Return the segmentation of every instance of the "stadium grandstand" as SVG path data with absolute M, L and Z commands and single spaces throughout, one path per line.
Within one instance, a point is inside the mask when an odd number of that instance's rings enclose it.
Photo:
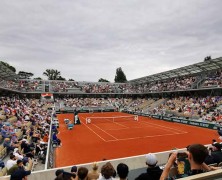
M 131 80 L 125 83 L 93 82 L 25 79 L 20 79 L 18 75 L 0 63 L 0 126 L 1 130 L 0 139 L 0 163 L 6 164 L 0 170 L 0 179 L 10 180 L 10 172 L 7 168 L 12 154 L 18 159 L 22 159 L 26 169 L 32 171 L 28 178 L 32 180 L 45 179 L 55 179 L 55 173 L 59 168 L 69 173 L 72 166 L 86 167 L 89 171 L 96 160 L 100 169 L 108 161 L 116 168 L 119 163 L 128 164 L 129 170 L 128 180 L 134 179 L 147 170 L 145 154 L 150 152 L 144 152 L 148 149 L 153 152 L 158 160 L 158 166 L 164 169 L 170 153 L 177 151 L 184 151 L 189 144 L 195 142 L 213 146 L 212 139 L 218 138 L 217 130 L 222 128 L 222 57 L 218 58 L 147 76 Z M 219 168 L 222 164 L 222 152 L 221 155 L 221 162 L 215 161 L 211 163 L 206 162 L 208 168 L 205 173 L 192 176 L 192 179 L 218 179 L 222 176 L 222 172 Z M 174 166 L 169 174 L 170 178 L 179 178 L 178 172 Z M 106 152 L 100 145 L 100 141 L 110 150 Z M 88 139 L 91 145 L 84 145 L 79 148 Z M 190 177 L 180 176 L 180 179 L 190 179 Z M 152 147 L 142 149 L 143 144 Z M 135 142 L 135 147 L 128 142 Z M 180 142 L 173 141 L 177 137 Z M 116 152 L 112 152 L 112 145 Z M 86 130 L 92 132 L 87 134 Z M 217 139 L 218 143 L 222 140 Z M 84 131 L 80 132 L 83 127 Z

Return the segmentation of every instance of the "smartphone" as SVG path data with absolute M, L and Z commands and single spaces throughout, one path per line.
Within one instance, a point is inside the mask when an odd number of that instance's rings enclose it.
M 186 152 L 178 152 L 177 154 L 177 158 L 187 158 L 188 156 Z

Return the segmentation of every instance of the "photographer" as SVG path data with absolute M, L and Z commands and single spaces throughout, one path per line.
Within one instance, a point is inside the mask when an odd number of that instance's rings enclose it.
M 208 154 L 208 151 L 206 147 L 200 144 L 193 144 L 188 147 L 187 156 L 190 164 L 191 170 L 188 175 L 189 176 L 202 173 L 206 171 L 215 170 L 213 167 L 208 167 L 204 162 L 204 161 Z M 174 152 L 170 157 L 160 178 L 160 180 L 163 180 L 167 178 L 171 167 L 176 160 L 178 156 L 178 152 Z

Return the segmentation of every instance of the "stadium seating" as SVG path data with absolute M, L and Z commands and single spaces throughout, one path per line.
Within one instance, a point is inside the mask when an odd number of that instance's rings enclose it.
M 201 121 L 209 121 L 217 123 L 222 119 L 222 99 L 220 89 L 222 86 L 222 70 L 217 67 L 207 72 L 205 68 L 206 64 L 204 64 L 204 68 L 197 72 L 192 73 L 193 68 L 200 66 L 193 65 L 191 69 L 184 67 L 180 69 L 161 73 L 147 77 L 141 78 L 124 83 L 92 82 L 62 81 L 35 80 L 29 79 L 5 79 L 0 77 L 0 89 L 8 92 L 12 92 L 20 95 L 22 93 L 27 94 L 27 97 L 21 99 L 17 96 L 7 97 L 1 97 L 0 121 L 4 124 L 8 126 L 10 130 L 17 129 L 16 134 L 19 139 L 24 138 L 25 133 L 28 144 L 33 143 L 33 139 L 32 132 L 41 138 L 40 135 L 49 130 L 49 125 L 52 121 L 59 128 L 58 123 L 47 117 L 53 115 L 46 110 L 53 105 L 46 102 L 39 102 L 40 99 L 28 98 L 28 94 L 38 97 L 41 93 L 50 92 L 58 96 L 54 99 L 60 108 L 61 104 L 65 108 L 83 108 L 87 107 L 94 108 L 103 108 L 110 106 L 117 110 L 126 110 L 133 113 L 160 114 L 160 115 L 171 114 L 184 117 L 195 118 Z M 127 159 L 120 159 L 130 165 L 132 170 L 136 170 L 140 168 L 144 168 L 144 160 L 137 160 L 141 157 L 139 157 L 131 162 Z M 34 173 L 33 177 L 40 177 L 44 174 L 48 177 L 53 177 L 55 169 L 51 171 L 47 171 L 40 174 Z M 0 144 L 0 158 L 3 159 L 8 155 L 6 149 Z M 161 165 L 165 163 L 168 156 L 167 152 L 162 156 L 158 158 Z M 34 171 L 34 162 L 29 162 L 26 168 Z M 5 169 L 1 169 L 0 175 L 7 175 Z M 74 125 L 67 123 L 67 128 L 72 129 Z M 57 147 L 57 142 L 52 142 L 52 147 Z M 209 95 L 198 95 L 202 91 Z M 19 151 L 23 154 L 24 150 L 19 146 Z M 53 150 L 49 150 L 48 154 L 53 154 Z M 0 135 L 0 142 L 5 139 Z M 221 174 L 222 172 L 213 174 L 216 176 Z M 217 94 L 213 91 L 219 88 Z M 175 168 L 170 173 L 175 174 Z M 52 165 L 53 158 L 49 160 Z M 134 162 L 140 161 L 139 165 Z M 196 93 L 195 95 L 193 89 Z

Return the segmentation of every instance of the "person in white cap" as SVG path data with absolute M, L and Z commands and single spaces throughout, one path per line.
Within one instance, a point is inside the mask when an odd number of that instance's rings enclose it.
M 162 171 L 159 166 L 157 166 L 158 161 L 157 160 L 157 159 L 155 155 L 151 153 L 150 153 L 145 156 L 146 158 L 146 165 L 148 166 L 147 171 L 146 173 L 143 173 L 138 176 L 135 180 L 159 180 L 162 173 Z
M 19 159 L 21 160 L 25 157 L 19 153 L 19 149 L 17 148 L 15 148 L 13 154 L 15 155 L 16 159 Z

